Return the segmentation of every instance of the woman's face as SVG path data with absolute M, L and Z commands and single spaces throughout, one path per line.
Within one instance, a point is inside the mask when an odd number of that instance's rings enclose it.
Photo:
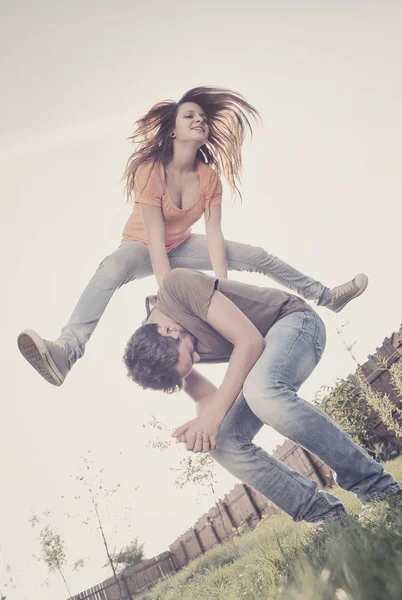
M 198 104 L 191 102 L 187 102 L 180 105 L 178 110 L 174 132 L 176 135 L 175 140 L 182 142 L 194 142 L 200 147 L 207 141 L 209 132 L 209 127 L 207 122 L 207 118 L 202 108 Z

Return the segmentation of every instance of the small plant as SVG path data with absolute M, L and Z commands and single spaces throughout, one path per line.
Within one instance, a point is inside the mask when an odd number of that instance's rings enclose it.
M 325 412 L 347 433 L 353 438 L 356 443 L 363 447 L 378 460 L 388 459 L 391 454 L 399 454 L 392 450 L 389 441 L 391 435 L 384 436 L 378 433 L 376 426 L 381 422 L 391 431 L 395 432 L 398 436 L 402 436 L 402 409 L 392 402 L 388 394 L 376 391 L 368 382 L 352 351 L 355 344 L 348 344 L 344 338 L 342 330 L 348 323 L 334 327 L 345 348 L 357 366 L 356 372 L 348 376 L 346 380 L 338 379 L 334 387 L 322 386 L 317 393 L 313 402 Z M 381 359 L 378 356 L 377 369 L 389 372 L 392 386 L 396 393 L 398 399 L 402 404 L 402 363 L 401 359 L 389 367 L 386 359 Z
M 238 526 L 239 527 L 234 527 L 232 528 L 232 532 L 235 537 L 238 537 L 242 535 L 247 531 L 248 531 L 248 529 L 243 523 Z
M 390 399 L 388 394 L 377 392 L 370 385 L 366 380 L 360 368 L 355 375 L 357 381 L 359 386 L 359 392 L 363 397 L 366 403 L 376 411 L 380 417 L 382 422 L 391 430 L 395 431 L 397 435 L 402 436 L 402 427 L 397 420 L 402 419 L 402 409 L 396 406 Z M 402 385 L 402 384 L 397 375 L 398 371 L 394 370 L 393 373 L 394 385 Z M 389 370 L 385 363 L 381 361 L 377 363 L 378 367 L 384 370 Z M 400 399 L 402 402 L 402 397 Z
M 65 543 L 62 539 L 61 536 L 56 528 L 48 525 L 41 530 L 39 538 L 41 549 L 41 556 L 48 568 L 50 573 L 58 572 L 60 575 L 68 592 L 70 600 L 72 595 L 66 580 L 63 570 L 66 565 Z
M 108 563 L 111 568 L 114 580 L 116 584 L 119 596 L 117 600 L 122 600 L 124 595 L 117 569 L 107 537 L 102 517 L 101 518 L 100 500 L 105 498 L 109 500 L 117 493 L 120 487 L 119 483 L 111 489 L 106 488 L 103 479 L 103 469 L 96 471 L 94 462 L 91 458 L 83 457 L 82 470 L 81 474 L 76 476 L 76 480 L 80 482 L 84 487 L 86 493 L 89 497 L 92 509 L 92 516 L 96 524 L 100 534 L 107 558 Z M 86 521 L 85 524 L 88 525 L 90 521 Z M 80 495 L 75 498 L 80 500 Z
M 189 455 L 180 460 L 178 467 L 169 467 L 169 470 L 178 473 L 174 483 L 175 487 L 182 489 L 185 485 L 192 484 L 209 489 L 219 513 L 223 527 L 227 535 L 230 535 L 225 523 L 221 508 L 220 503 L 215 490 L 216 481 L 215 462 L 209 453 L 198 453 Z M 171 447 L 173 441 L 170 436 L 171 430 L 163 423 L 157 419 L 155 415 L 151 415 L 147 425 L 143 425 L 144 429 L 147 426 L 165 434 L 165 439 L 158 438 L 148 443 L 152 448 L 164 451 Z
M 134 566 L 142 561 L 144 558 L 143 544 L 140 544 L 137 536 L 131 543 L 126 546 L 119 552 L 115 552 L 110 555 L 115 566 L 116 572 L 119 573 L 125 568 Z M 107 563 L 103 566 L 108 567 L 110 563 Z
M 402 360 L 398 360 L 400 361 L 394 363 L 389 369 L 391 382 L 393 388 L 398 395 L 402 398 Z
M 367 449 L 371 454 L 375 455 L 375 444 L 382 441 L 376 433 L 375 426 L 378 422 L 378 417 L 374 414 L 372 409 L 362 397 L 355 397 L 354 392 L 354 387 L 350 381 L 338 379 L 334 387 L 326 386 L 322 386 L 316 394 L 312 404 L 318 406 L 336 422 L 342 430 L 349 434 L 357 444 Z

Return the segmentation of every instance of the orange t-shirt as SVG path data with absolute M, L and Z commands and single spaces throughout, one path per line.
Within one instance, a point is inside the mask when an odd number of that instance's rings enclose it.
M 121 243 L 132 241 L 137 241 L 148 244 L 146 233 L 141 216 L 139 204 L 146 204 L 160 207 L 165 225 L 165 247 L 168 252 L 183 242 L 191 233 L 191 226 L 200 219 L 207 207 L 217 205 L 222 202 L 222 185 L 218 174 L 208 165 L 202 161 L 198 161 L 198 170 L 200 186 L 200 191 L 198 199 L 193 206 L 187 209 L 179 209 L 172 201 L 167 187 L 163 165 L 159 161 L 152 170 L 153 163 L 149 161 L 140 166 L 136 173 L 134 185 L 134 193 L 135 203 L 134 208 L 124 228 Z

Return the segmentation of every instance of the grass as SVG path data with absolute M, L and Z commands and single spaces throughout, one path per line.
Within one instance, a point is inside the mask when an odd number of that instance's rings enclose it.
M 304 523 L 295 523 L 286 515 L 262 520 L 254 530 L 234 539 L 191 562 L 174 576 L 159 583 L 151 590 L 138 596 L 136 600 L 264 600 L 400 600 L 402 596 L 402 509 L 397 510 L 387 503 L 381 503 L 376 506 L 372 524 L 363 526 L 353 520 L 346 528 L 338 528 L 320 535 L 314 535 Z M 351 516 L 357 516 L 361 506 L 354 495 L 334 486 L 333 493 L 340 498 Z M 392 474 L 398 482 L 402 484 L 402 456 L 384 464 L 385 469 Z

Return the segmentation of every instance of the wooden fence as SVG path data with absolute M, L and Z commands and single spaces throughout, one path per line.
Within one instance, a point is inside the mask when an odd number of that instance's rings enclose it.
M 170 546 L 168 551 L 135 566 L 126 568 L 119 576 L 121 593 L 114 579 L 112 578 L 75 596 L 72 600 L 121 600 L 130 600 L 143 591 L 150 588 L 158 581 L 170 576 L 182 568 L 191 560 L 200 556 L 214 547 L 233 537 L 239 527 L 253 528 L 261 519 L 264 514 L 270 517 L 283 512 L 261 494 L 245 484 L 237 484 L 232 491 L 225 496 Z M 287 440 L 275 449 L 274 455 L 293 469 L 316 481 L 319 487 L 323 488 L 332 478 L 331 470 L 321 461 L 291 441 Z
M 120 584 L 120 590 L 114 578 L 110 578 L 102 583 L 74 596 L 72 600 L 132 600 L 136 595 L 149 588 L 157 581 L 173 574 L 177 571 L 169 551 L 165 552 L 155 557 L 148 560 L 144 560 L 139 564 L 133 567 L 126 568 L 118 577 Z
M 122 594 L 121 600 L 131 600 L 143 591 L 150 588 L 158 581 L 170 576 L 181 569 L 191 560 L 200 556 L 212 548 L 233 537 L 240 526 L 254 527 L 264 515 L 271 517 L 283 512 L 261 494 L 245 484 L 237 484 L 232 491 L 223 498 L 170 546 L 169 550 L 151 559 L 142 561 L 138 566 L 126 568 L 119 577 Z M 401 399 L 391 385 L 389 372 L 383 368 L 381 361 L 385 360 L 385 364 L 388 368 L 402 357 L 402 324 L 400 330 L 384 340 L 383 344 L 361 367 L 364 376 L 374 390 L 388 395 L 391 401 L 400 407 Z M 277 447 L 273 454 L 294 470 L 317 482 L 318 487 L 322 488 L 333 482 L 332 471 L 320 460 L 290 440 L 286 440 L 283 444 Z M 74 596 L 73 600 L 120 600 L 118 587 L 113 578 L 108 580 L 80 594 Z M 398 438 L 379 420 L 376 426 L 384 439 L 395 447 L 402 447 L 402 438 Z M 358 402 L 359 388 L 357 384 L 354 391 L 354 397 Z

